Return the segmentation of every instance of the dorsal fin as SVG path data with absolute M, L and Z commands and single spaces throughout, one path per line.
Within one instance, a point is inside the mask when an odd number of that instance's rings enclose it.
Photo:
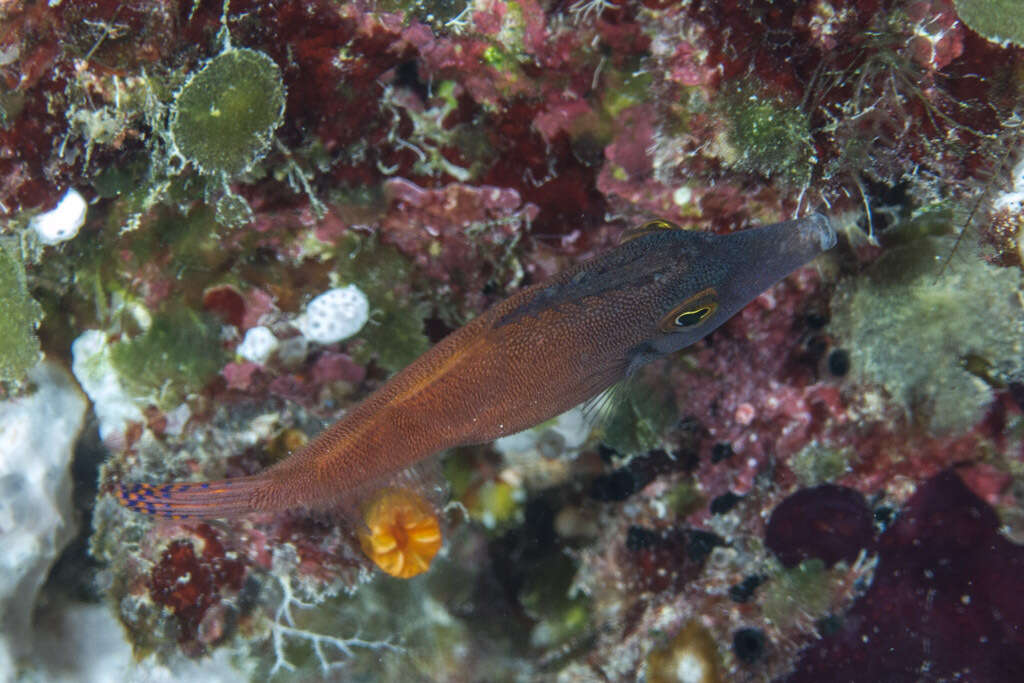
M 656 219 L 643 224 L 627 229 L 622 235 L 618 244 L 623 244 L 634 239 L 663 230 L 682 230 L 680 226 L 672 222 L 662 219 Z

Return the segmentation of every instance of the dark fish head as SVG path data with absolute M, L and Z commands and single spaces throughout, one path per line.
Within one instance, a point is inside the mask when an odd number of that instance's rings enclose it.
M 821 214 L 814 214 L 797 220 L 787 221 L 741 231 L 726 236 L 680 230 L 661 230 L 634 240 L 640 246 L 670 257 L 672 266 L 662 268 L 658 274 L 655 295 L 662 304 L 654 309 L 658 319 L 652 322 L 651 337 L 645 346 L 650 355 L 663 355 L 688 346 L 710 333 L 769 287 L 835 244 L 836 236 L 827 217 Z

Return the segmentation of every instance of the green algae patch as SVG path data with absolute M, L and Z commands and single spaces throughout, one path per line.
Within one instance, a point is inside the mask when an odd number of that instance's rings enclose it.
M 0 245 L 0 380 L 21 380 L 26 372 L 38 362 L 40 357 L 40 345 L 35 333 L 43 315 L 42 307 L 29 295 L 24 271 L 20 263 Z
M 484 527 L 492 536 L 507 532 L 510 528 L 523 523 L 525 489 L 500 480 L 490 479 L 484 480 L 480 470 L 480 455 L 474 448 L 458 449 L 444 459 L 442 467 L 445 479 L 449 485 L 453 500 L 458 501 L 470 519 Z
M 971 29 L 988 40 L 1005 47 L 1009 45 L 1024 46 L 1024 9 L 1019 0 L 953 0 L 956 10 L 961 20 Z
M 198 202 L 190 206 L 183 204 L 188 211 L 180 211 L 172 206 L 160 206 L 152 214 L 146 230 L 140 232 L 130 243 L 131 249 L 138 263 L 164 258 L 165 254 L 171 254 L 171 262 L 178 279 L 177 287 L 184 291 L 195 291 L 208 284 L 213 274 L 226 267 L 233 257 L 231 251 L 223 248 L 220 226 L 214 208 Z
M 664 433 L 678 416 L 674 399 L 669 391 L 661 391 L 644 386 L 637 382 L 632 382 L 616 389 L 610 414 L 602 418 L 603 425 L 601 440 L 619 453 L 625 455 L 645 452 L 662 445 Z
M 678 519 L 682 519 L 695 512 L 707 503 L 706 499 L 702 494 L 695 478 L 689 478 L 678 483 L 668 490 L 663 499 L 668 509 L 672 511 Z
M 982 418 L 993 397 L 993 387 L 973 369 L 984 366 L 987 375 L 1018 381 L 1024 374 L 1024 309 L 1021 302 L 1021 275 L 1019 269 L 994 267 L 962 246 L 952 258 L 953 238 L 927 238 L 890 250 L 858 277 L 841 282 L 833 302 L 831 332 L 851 354 L 850 380 L 859 384 L 879 386 L 904 409 L 913 421 L 935 435 L 967 431 Z M 881 408 L 875 419 L 892 419 L 892 415 Z M 878 410 L 882 403 L 867 401 L 866 408 Z M 948 266 L 940 272 L 947 258 Z
M 611 71 L 607 74 L 608 84 L 604 91 L 604 98 L 601 103 L 607 116 L 616 120 L 624 110 L 634 106 L 643 106 L 649 102 L 650 94 L 655 85 L 655 78 L 653 73 L 642 68 L 639 60 L 628 60 L 625 69 Z
M 359 336 L 367 342 L 354 356 L 365 362 L 367 354 L 372 352 L 379 364 L 388 371 L 395 372 L 403 368 L 431 348 L 430 343 L 423 331 L 423 321 L 428 308 L 423 305 L 405 305 L 391 296 L 387 295 L 369 299 L 377 314 L 370 319 L 372 324 L 365 326 Z
M 436 30 L 445 31 L 449 23 L 465 10 L 466 6 L 462 3 L 445 0 L 381 0 L 378 4 L 381 10 L 389 12 L 403 12 L 408 16 L 414 17 L 424 23 L 431 24 Z
M 844 448 L 827 446 L 817 442 L 812 442 L 791 457 L 787 463 L 803 487 L 812 487 L 831 482 L 843 476 L 851 471 L 850 461 L 855 455 L 849 450 Z
M 107 166 L 98 172 L 92 179 L 93 188 L 100 197 L 108 199 L 128 195 L 141 186 L 146 182 L 146 175 L 148 168 L 147 162 L 135 157 L 126 163 Z
M 524 497 L 522 489 L 502 481 L 491 480 L 485 482 L 475 489 L 466 500 L 466 506 L 471 519 L 480 523 L 488 530 L 506 530 L 511 526 L 522 522 Z
M 824 615 L 830 606 L 834 589 L 832 573 L 826 568 L 823 561 L 817 558 L 811 558 L 790 569 L 784 569 L 770 582 L 764 588 L 763 607 L 764 615 L 776 623 L 784 623 L 795 610 L 815 617 Z
M 375 238 L 365 238 L 350 232 L 342 241 L 336 258 L 338 283 L 354 283 L 365 293 L 371 304 L 370 320 L 357 336 L 365 342 L 350 351 L 359 363 L 365 363 L 374 358 L 385 369 L 392 372 L 398 371 L 427 351 L 431 345 L 424 332 L 424 319 L 429 311 L 429 305 L 414 298 L 410 284 L 412 273 L 411 263 L 396 249 L 379 243 Z
M 228 50 L 211 59 L 203 68 L 191 76 L 175 96 L 170 123 L 170 132 L 179 152 L 203 173 L 221 173 L 232 176 L 245 171 L 262 156 L 270 146 L 272 135 L 282 121 L 285 105 L 285 90 L 280 69 L 268 55 L 254 50 L 241 48 Z
M 24 93 L 15 92 L 4 89 L 0 89 L 0 128 L 9 130 L 24 108 L 27 98 Z
M 218 199 L 215 205 L 215 220 L 221 225 L 230 228 L 239 228 L 253 221 L 253 213 L 251 207 L 243 197 L 233 193 L 228 193 Z
M 788 106 L 785 102 L 749 91 L 748 87 L 741 87 L 725 99 L 725 113 L 728 124 L 728 137 L 737 154 L 736 164 L 737 168 L 786 181 L 794 185 L 803 185 L 809 181 L 816 158 L 807 115 L 797 107 Z
M 186 308 L 180 308 L 154 315 L 151 325 L 145 332 L 134 338 L 121 341 L 111 347 L 111 360 L 118 373 L 126 384 L 145 394 L 156 394 L 159 402 L 167 401 L 175 403 L 189 393 L 200 389 L 218 373 L 228 359 L 221 345 L 219 325 L 214 319 L 200 315 Z
M 588 597 L 573 591 L 572 587 L 577 568 L 575 561 L 563 553 L 557 552 L 546 557 L 529 570 L 519 596 L 520 602 L 527 614 L 537 622 L 530 634 L 531 643 L 534 647 L 552 649 L 568 644 L 588 630 L 591 622 L 591 605 Z

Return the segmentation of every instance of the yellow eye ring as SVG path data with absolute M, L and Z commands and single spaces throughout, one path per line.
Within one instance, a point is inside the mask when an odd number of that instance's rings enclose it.
M 670 333 L 685 329 L 696 327 L 709 319 L 718 308 L 717 293 L 713 288 L 708 288 L 694 295 L 675 307 L 663 317 L 658 328 L 665 333 Z
M 698 308 L 681 312 L 675 317 L 675 327 L 691 327 L 702 322 L 709 317 L 714 309 L 712 305 L 706 305 Z

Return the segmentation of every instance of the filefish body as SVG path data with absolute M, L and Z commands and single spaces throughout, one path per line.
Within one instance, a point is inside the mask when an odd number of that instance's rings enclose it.
M 281 462 L 256 475 L 201 483 L 123 484 L 115 492 L 120 503 L 134 510 L 166 518 L 218 518 L 295 508 L 330 509 L 354 497 L 365 498 L 387 486 L 396 475 L 445 448 L 489 441 L 541 423 L 600 393 L 654 359 L 690 345 L 707 335 L 767 288 L 835 244 L 835 234 L 825 216 L 818 214 L 721 236 L 684 230 L 657 220 L 631 232 L 614 250 L 510 296 L 437 344 L 304 447 Z

